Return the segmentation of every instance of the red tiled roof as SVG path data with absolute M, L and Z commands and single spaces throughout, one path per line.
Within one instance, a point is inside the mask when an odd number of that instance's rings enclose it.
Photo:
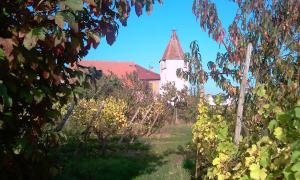
M 102 70 L 103 74 L 108 74 L 112 73 L 116 75 L 117 77 L 122 78 L 126 77 L 126 75 L 135 72 L 137 72 L 138 78 L 141 80 L 160 80 L 160 75 L 156 73 L 146 69 L 144 67 L 140 66 L 133 62 L 111 61 L 91 60 L 83 60 L 79 62 L 80 65 L 85 66 L 92 66 L 96 67 L 97 70 Z
M 163 55 L 162 60 L 183 60 L 184 58 L 184 54 L 183 50 L 181 46 L 175 30 L 173 30 L 171 38 L 167 47 Z

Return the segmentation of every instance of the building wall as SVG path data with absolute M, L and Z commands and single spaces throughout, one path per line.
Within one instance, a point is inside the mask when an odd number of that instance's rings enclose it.
M 154 94 L 156 95 L 159 94 L 160 80 L 150 80 L 149 83 L 153 93 Z
M 185 80 L 178 77 L 177 76 L 176 72 L 178 68 L 183 68 L 181 69 L 187 70 L 186 66 L 185 65 L 184 60 L 167 60 L 163 61 L 164 60 L 160 61 L 160 70 L 161 68 L 160 75 L 161 78 L 160 83 L 160 94 L 162 94 L 163 93 L 161 89 L 161 87 L 165 84 L 169 82 L 174 82 L 176 87 L 178 91 L 182 90 L 185 86 L 189 87 L 189 83 Z

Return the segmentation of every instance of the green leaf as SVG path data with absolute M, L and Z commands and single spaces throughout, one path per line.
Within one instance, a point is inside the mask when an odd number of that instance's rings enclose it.
M 217 129 L 217 136 L 219 140 L 225 140 L 227 138 L 228 134 L 228 127 L 225 127 Z
M 8 95 L 6 86 L 0 81 L 0 94 L 2 97 L 4 102 L 4 106 L 11 107 L 13 103 L 12 100 L 12 98 Z
M 45 38 L 46 30 L 43 26 L 42 28 L 38 28 L 30 29 L 32 30 L 28 32 L 25 36 L 23 43 L 25 48 L 29 50 L 30 50 L 34 47 L 36 46 L 38 40 L 43 40 L 44 42 Z
M 295 110 L 295 116 L 300 119 L 300 107 L 296 107 Z
M 33 36 L 32 31 L 30 31 L 30 32 L 26 34 L 23 42 L 25 48 L 29 50 L 30 50 L 34 47 L 35 47 L 37 42 L 37 38 Z
M 62 30 L 64 27 L 64 17 L 62 13 L 60 12 L 58 12 L 55 17 L 55 22 Z
M 283 172 L 285 179 L 290 180 L 294 180 L 293 175 L 291 171 L 291 170 L 290 166 L 289 166 L 285 168 Z
M 270 104 L 266 104 L 264 105 L 263 106 L 264 109 L 269 109 L 270 108 Z
M 273 133 L 277 139 L 282 140 L 283 138 L 283 129 L 280 127 L 278 127 L 274 129 L 274 133 Z
M 32 29 L 32 33 L 34 37 L 35 35 L 39 41 L 40 40 L 44 41 L 46 36 L 45 36 L 47 31 L 46 28 L 42 27 L 40 28 L 36 28 Z
M 40 89 L 35 90 L 33 91 L 34 99 L 36 102 L 36 104 L 40 103 L 43 99 L 45 96 L 44 92 Z
M 294 164 L 291 169 L 292 171 L 296 172 L 300 172 L 300 162 L 299 162 L 295 164 Z
M 263 87 L 265 86 L 259 86 L 257 90 L 257 93 L 256 94 L 260 97 L 261 97 L 265 96 L 266 92 L 265 88 Z
M 269 151 L 267 147 L 262 147 L 259 153 L 260 155 L 260 165 L 264 166 L 262 167 L 267 167 L 269 164 Z
M 72 29 L 76 32 L 78 32 L 78 23 L 76 21 L 75 17 L 72 13 L 68 12 L 69 13 L 65 13 L 64 16 L 70 27 Z
M 266 179 L 267 175 L 265 171 L 265 169 L 260 169 L 260 166 L 257 164 L 252 164 L 252 166 L 251 164 L 249 168 L 250 170 L 250 177 L 256 180 L 262 180 Z
M 298 170 L 298 172 L 294 174 L 294 176 L 296 180 L 300 180 L 300 172 Z
M 273 131 L 276 126 L 278 126 L 278 124 L 276 120 L 273 120 L 269 122 L 268 129 L 271 131 Z
M 264 111 L 261 107 L 258 111 L 258 114 L 261 115 L 265 112 Z
M 241 177 L 240 180 L 250 180 L 250 178 L 249 177 L 245 175 L 246 176 Z
M 0 50 L 0 60 L 4 60 L 5 54 L 4 56 L 4 51 L 1 47 Z
M 291 162 L 296 162 L 300 157 L 300 151 L 294 151 L 292 154 L 291 158 Z
M 273 130 L 278 124 L 276 120 L 272 120 L 269 122 L 268 128 L 270 131 L 274 131 Z
M 24 99 L 25 102 L 29 104 L 31 104 L 33 100 L 33 98 L 31 94 L 28 92 L 30 91 L 22 90 L 21 89 L 20 96 L 23 100 Z
M 66 0 L 66 3 L 65 3 L 68 7 L 74 11 L 79 11 L 83 9 L 83 4 L 82 0 Z

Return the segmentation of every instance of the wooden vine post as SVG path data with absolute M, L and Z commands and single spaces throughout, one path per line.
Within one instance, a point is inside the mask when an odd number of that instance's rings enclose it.
M 237 112 L 237 116 L 235 129 L 234 144 L 235 142 L 236 146 L 240 146 L 239 145 L 241 134 L 242 123 L 243 113 L 243 108 L 245 97 L 245 92 L 247 84 L 248 78 L 248 74 L 250 63 L 251 55 L 253 47 L 251 43 L 249 43 L 247 47 L 246 60 L 245 59 L 244 70 L 242 80 L 240 88 L 239 100 L 238 105 Z
M 196 157 L 195 173 L 195 179 L 201 179 L 200 176 L 201 172 L 200 174 L 200 162 L 199 157 L 198 159 L 200 153 L 198 148 L 197 146 L 196 155 L 197 159 Z M 198 103 L 202 103 L 203 106 L 205 103 L 205 98 L 204 83 L 201 83 L 200 85 L 200 89 L 199 94 L 200 102 Z

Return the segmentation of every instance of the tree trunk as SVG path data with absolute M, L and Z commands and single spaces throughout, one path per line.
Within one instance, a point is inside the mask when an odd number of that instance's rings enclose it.
M 251 43 L 249 43 L 247 47 L 247 51 L 246 58 L 244 66 L 243 78 L 241 83 L 240 90 L 238 106 L 237 112 L 237 116 L 235 129 L 234 144 L 235 142 L 236 146 L 239 146 L 240 139 L 241 133 L 242 124 L 243 112 L 243 108 L 245 96 L 245 92 L 247 84 L 248 78 L 248 74 L 250 63 L 252 48 L 253 48 Z
M 155 118 L 148 131 L 146 135 L 147 137 L 151 135 L 151 130 L 152 130 L 154 126 L 157 121 L 160 114 L 158 112 Z
M 76 155 L 80 152 L 81 146 L 82 148 L 83 143 L 85 143 L 91 131 L 89 130 L 91 130 L 94 119 L 100 114 L 104 106 L 104 102 L 103 101 L 100 105 L 98 110 L 93 116 L 90 120 L 85 130 L 81 133 L 83 136 L 83 141 L 80 141 L 76 149 L 75 153 Z
M 141 122 L 141 124 L 144 124 L 145 121 L 153 106 L 153 104 L 151 104 L 149 108 L 143 118 Z
M 200 163 L 198 158 L 199 154 L 199 152 L 197 148 L 196 156 L 196 160 L 195 175 L 195 179 L 200 179 L 200 171 L 199 173 L 200 169 Z
M 124 138 L 125 137 L 126 137 L 128 132 L 137 116 L 140 110 L 140 108 L 139 106 L 135 113 L 130 122 L 129 123 L 128 127 L 125 129 L 124 134 L 120 139 L 118 142 L 120 144 L 123 142 Z
M 62 120 L 54 129 L 55 132 L 58 132 L 62 130 L 65 124 L 68 120 L 73 111 L 75 107 L 75 102 L 72 102 L 69 107 L 66 114 L 64 116 Z

